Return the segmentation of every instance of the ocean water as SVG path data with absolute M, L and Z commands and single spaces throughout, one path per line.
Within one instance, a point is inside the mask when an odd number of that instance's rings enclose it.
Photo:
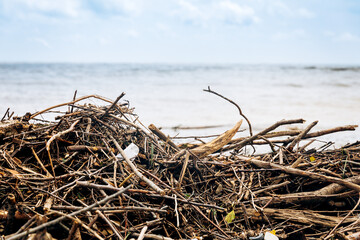
M 22 64 L 2 63 L 0 67 L 0 115 L 3 115 L 8 107 L 18 115 L 22 115 L 27 112 L 33 113 L 50 106 L 71 100 L 76 89 L 79 96 L 97 94 L 114 100 L 123 92 L 127 93 L 123 99 L 128 100 L 145 125 L 152 123 L 163 128 L 166 133 L 172 135 L 203 135 L 220 133 L 235 124 L 240 118 L 237 110 L 233 105 L 214 95 L 203 91 L 208 87 L 236 102 L 252 123 L 254 132 L 259 131 L 282 119 L 302 118 L 308 121 L 303 125 L 296 125 L 301 129 L 313 121 L 320 120 L 315 130 L 360 123 L 360 66 L 294 65 L 252 65 L 220 64 L 216 65 L 194 64 Z M 325 141 L 334 141 L 339 145 L 360 140 L 360 130 L 350 132 L 339 133 L 320 138 Z M 197 130 L 171 130 L 176 126 L 190 127 L 209 126 L 214 125 L 220 127 Z M 242 128 L 248 129 L 244 122 Z M 239 134 L 247 135 L 248 131 Z

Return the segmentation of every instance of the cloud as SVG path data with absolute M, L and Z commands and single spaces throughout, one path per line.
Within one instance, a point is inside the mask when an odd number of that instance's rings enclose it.
M 333 41 L 340 42 L 356 42 L 360 41 L 360 37 L 359 36 L 348 32 L 338 33 L 331 31 L 325 31 L 324 34 L 325 36 L 330 37 Z
M 247 6 L 241 6 L 231 1 L 221 1 L 219 5 L 221 9 L 223 9 L 225 12 L 224 16 L 231 21 L 232 21 L 239 24 L 248 23 L 254 23 L 259 22 L 260 19 L 255 15 L 255 11 L 251 7 Z
M 98 15 L 108 15 L 137 16 L 141 14 L 143 10 L 143 1 L 141 0 L 89 0 L 87 1 L 83 0 L 84 4 L 88 9 L 87 10 L 91 11 L 93 14 Z
M 299 8 L 297 12 L 298 13 L 300 17 L 307 18 L 314 18 L 315 16 L 315 14 L 309 10 L 305 8 Z
M 356 42 L 360 41 L 360 37 L 351 33 L 347 32 L 340 34 L 334 37 L 334 40 L 339 41 L 352 42 Z
M 177 6 L 175 6 L 175 9 L 172 14 L 188 22 L 190 22 L 194 24 L 204 25 L 207 21 L 209 18 L 208 13 L 208 9 L 205 10 L 206 6 L 196 6 L 193 4 L 187 1 L 183 0 L 178 0 L 177 2 Z M 201 11 L 198 9 L 202 7 Z
M 12 0 L 10 1 L 3 1 L 3 11 L 10 16 L 15 13 L 18 16 L 25 17 L 29 16 L 33 14 L 46 14 L 61 15 L 71 17 L 77 17 L 81 8 L 81 0 L 64 0 L 60 1 L 44 0 Z
M 167 24 L 162 23 L 159 23 L 155 24 L 155 31 L 159 33 L 169 35 L 173 35 L 173 32 L 171 27 Z
M 271 37 L 274 40 L 287 40 L 295 38 L 297 39 L 306 36 L 306 34 L 305 30 L 301 29 L 295 29 L 295 30 L 288 32 L 279 32 L 275 34 Z
M 274 0 L 272 1 L 268 1 L 266 7 L 267 11 L 270 15 L 275 16 L 279 15 L 287 17 L 295 17 L 306 18 L 310 19 L 316 17 L 315 13 L 304 7 L 297 8 L 291 7 L 290 7 L 282 1 L 278 0 Z
M 184 0 L 179 0 L 178 3 L 180 6 L 189 12 L 192 12 L 198 14 L 196 15 L 200 15 L 200 12 L 196 6 L 191 3 Z
M 44 39 L 40 38 L 34 38 L 32 39 L 35 43 L 36 42 L 43 46 L 47 48 L 51 48 L 50 44 Z
M 170 28 L 167 24 L 162 23 L 158 23 L 155 25 L 157 30 L 160 32 L 167 32 L 171 29 Z
M 79 18 L 83 17 L 85 19 L 90 16 L 111 16 L 115 15 L 128 16 L 136 16 L 142 13 L 143 9 L 143 0 L 7 0 L 0 0 L 2 4 L 2 10 L 0 7 L 0 14 L 6 15 L 7 17 L 14 18 L 19 18 L 23 19 L 28 18 L 34 18 L 34 16 L 38 16 L 48 18 Z
M 335 35 L 336 34 L 332 31 L 326 30 L 328 31 L 324 31 L 323 34 L 328 37 L 334 37 Z
M 178 8 L 174 11 L 174 15 L 181 18 L 186 21 L 199 25 L 204 26 L 208 26 L 213 25 L 219 23 L 224 24 L 247 25 L 259 22 L 260 18 L 255 14 L 255 10 L 248 6 L 244 5 L 240 5 L 234 2 L 229 0 L 215 1 L 197 2 L 196 5 L 191 2 L 184 0 L 178 0 L 177 2 Z
M 292 15 L 292 11 L 286 4 L 281 1 L 277 0 L 272 0 L 274 1 L 266 1 L 266 7 L 268 14 L 275 16 L 276 15 L 280 15 L 287 16 Z
M 109 0 L 110 5 L 128 13 L 139 15 L 143 11 L 142 6 L 143 5 L 142 1 L 138 0 Z M 103 3 L 107 2 L 102 0 Z
M 139 32 L 135 30 L 131 29 L 132 30 L 128 30 L 125 34 L 127 36 L 133 38 L 137 38 L 139 36 Z
M 108 45 L 110 41 L 108 41 L 110 40 L 104 37 L 99 37 L 98 40 L 99 45 L 104 46 Z

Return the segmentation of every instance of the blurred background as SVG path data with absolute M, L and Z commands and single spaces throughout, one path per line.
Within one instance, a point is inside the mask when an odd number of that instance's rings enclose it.
M 256 132 L 282 119 L 304 118 L 308 124 L 315 120 L 320 120 L 316 130 L 352 124 L 359 124 L 360 120 L 360 2 L 356 0 L 334 0 L 325 2 L 317 0 L 171 0 L 167 1 L 151 0 L 0 0 L 0 114 L 3 115 L 8 108 L 17 115 L 38 111 L 50 106 L 71 100 L 76 89 L 79 96 L 95 94 L 114 99 L 123 92 L 145 125 L 152 123 L 163 128 L 165 132 L 173 136 L 180 133 L 172 127 L 220 126 L 221 127 L 196 130 L 179 130 L 181 135 L 220 133 L 234 124 L 240 117 L 236 108 L 222 99 L 204 91 L 208 86 L 237 103 L 251 122 Z M 359 140 L 360 132 L 359 130 L 323 137 L 324 141 L 334 141 L 341 145 Z

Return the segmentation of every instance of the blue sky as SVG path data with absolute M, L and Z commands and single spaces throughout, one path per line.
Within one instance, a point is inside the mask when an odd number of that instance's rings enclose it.
M 285 63 L 322 64 L 360 64 L 360 0 L 331 0 L 327 1 L 313 0 L 0 0 L 0 62 L 112 62 L 171 63 Z

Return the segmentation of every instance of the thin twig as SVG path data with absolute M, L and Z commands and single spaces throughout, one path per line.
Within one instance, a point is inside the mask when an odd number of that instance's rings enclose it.
M 249 128 L 250 136 L 253 136 L 252 127 L 250 122 L 247 117 L 243 114 L 241 109 L 235 102 L 228 98 L 210 89 L 210 86 L 208 86 L 208 89 L 203 89 L 203 91 L 211 93 L 216 95 L 226 100 L 236 106 L 238 110 L 240 115 L 247 121 Z
M 333 234 L 338 227 L 355 211 L 355 209 L 357 209 L 360 204 L 360 194 L 359 192 L 359 197 L 358 201 L 351 211 L 348 212 L 344 218 L 340 221 L 338 223 L 327 235 L 324 239 L 325 240 L 326 240 L 332 237 Z
M 72 217 L 78 215 L 82 213 L 90 210 L 95 207 L 106 203 L 116 197 L 125 192 L 132 187 L 132 184 L 121 190 L 101 200 L 81 209 L 81 210 L 76 211 L 68 215 L 64 216 L 58 218 L 43 224 L 34 228 L 32 228 L 26 231 L 10 237 L 6 238 L 6 240 L 13 240 L 21 238 L 26 236 L 32 233 L 34 233 L 45 228 L 53 225 L 59 223 L 69 217 Z

